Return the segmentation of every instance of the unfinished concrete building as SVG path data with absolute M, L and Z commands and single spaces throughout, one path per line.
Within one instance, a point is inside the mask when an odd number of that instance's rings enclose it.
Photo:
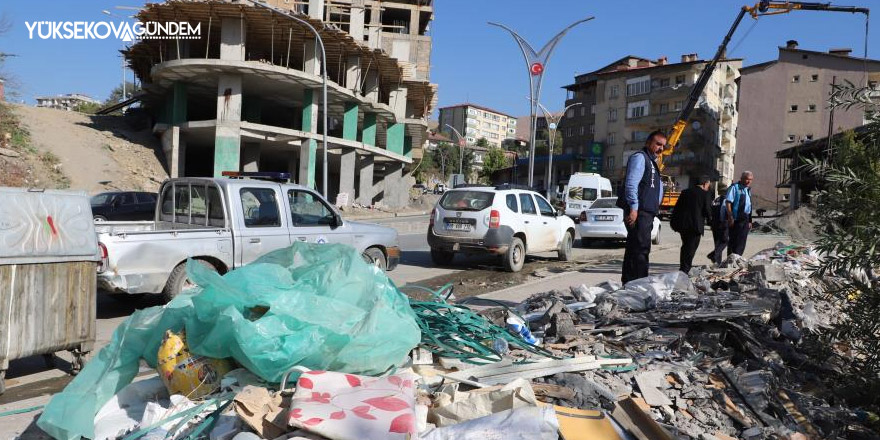
M 321 190 L 323 178 L 322 73 L 320 46 L 309 29 L 288 16 L 244 0 L 170 1 L 145 5 L 138 16 L 141 21 L 182 22 L 200 26 L 200 39 L 149 39 L 140 41 L 125 52 L 130 64 L 143 84 L 142 100 L 155 119 L 154 132 L 162 138 L 170 176 L 219 176 L 224 170 L 290 172 L 295 182 Z M 427 118 L 436 103 L 436 85 L 429 83 L 431 42 L 427 27 L 433 17 L 432 0 L 270 0 L 261 2 L 306 21 L 318 30 L 325 46 L 328 81 L 328 198 L 342 204 L 401 206 L 407 203 L 408 189 L 405 178 L 421 156 L 427 137 Z

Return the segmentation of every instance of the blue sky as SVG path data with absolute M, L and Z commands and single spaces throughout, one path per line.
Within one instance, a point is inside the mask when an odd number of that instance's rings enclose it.
M 434 41 L 431 81 L 439 84 L 439 106 L 469 101 L 516 115 L 528 114 L 528 79 L 521 53 L 511 36 L 500 29 L 487 25 L 487 21 L 496 21 L 514 28 L 537 48 L 572 21 L 589 15 L 597 18 L 572 30 L 560 43 L 547 69 L 542 100 L 548 108 L 557 109 L 563 105 L 564 93 L 559 87 L 572 82 L 575 74 L 590 71 L 629 54 L 655 59 L 663 55 L 676 62 L 681 54 L 695 52 L 704 58 L 712 55 L 744 2 L 738 0 L 435 0 L 435 19 L 430 26 Z M 31 103 L 37 95 L 82 92 L 103 100 L 122 79 L 118 51 L 122 44 L 114 40 L 29 40 L 25 22 L 40 20 L 119 20 L 101 13 L 105 9 L 124 17 L 132 12 L 115 6 L 138 6 L 145 2 L 134 0 L 2 0 L 0 11 L 12 20 L 13 29 L 0 38 L 0 52 L 18 54 L 6 60 L 5 70 L 15 77 L 21 99 Z M 745 20 L 734 37 L 728 55 L 745 58 L 745 65 L 776 59 L 778 47 L 790 39 L 798 40 L 801 48 L 823 51 L 833 47 L 851 47 L 858 56 L 862 56 L 864 40 L 864 16 L 844 13 L 796 11 L 789 14 L 761 18 L 754 27 L 751 17 Z M 869 57 L 877 57 L 880 41 L 877 37 L 879 24 L 873 24 L 869 41 Z M 835 3 L 860 6 L 873 6 L 874 0 L 841 0 Z

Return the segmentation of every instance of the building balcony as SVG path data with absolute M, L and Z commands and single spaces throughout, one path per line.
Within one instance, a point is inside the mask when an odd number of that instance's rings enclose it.
M 650 127 L 667 127 L 672 125 L 675 121 L 679 111 L 669 111 L 661 113 L 654 113 L 643 116 L 630 118 L 626 118 L 626 124 L 631 126 Z
M 647 96 L 647 99 L 656 100 L 665 100 L 677 98 L 681 100 L 686 100 L 691 88 L 688 84 L 681 84 L 679 85 L 675 85 L 653 88 L 648 95 L 640 95 L 632 98 L 636 98 L 643 97 L 639 99 L 631 99 L 631 101 L 636 101 L 642 99 Z M 630 101 L 629 97 L 627 101 Z

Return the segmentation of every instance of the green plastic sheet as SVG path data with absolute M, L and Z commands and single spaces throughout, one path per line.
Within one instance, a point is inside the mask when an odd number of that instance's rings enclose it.
M 136 376 L 141 358 L 155 368 L 158 348 L 166 330 L 186 330 L 188 344 L 192 353 L 215 358 L 233 358 L 244 367 L 269 382 L 278 383 L 286 371 L 297 365 L 319 370 L 330 370 L 375 376 L 402 362 L 420 340 L 421 332 L 407 298 L 381 270 L 365 262 L 357 251 L 344 245 L 294 243 L 291 247 L 271 252 L 248 265 L 221 276 L 191 261 L 187 265 L 188 276 L 202 288 L 178 296 L 166 305 L 137 311 L 117 328 L 109 345 L 100 351 L 65 389 L 49 402 L 37 425 L 56 439 L 94 438 L 94 416 L 103 404 Z

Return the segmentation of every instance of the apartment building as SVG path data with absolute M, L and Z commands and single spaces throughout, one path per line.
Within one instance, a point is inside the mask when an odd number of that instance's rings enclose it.
M 260 2 L 274 9 L 234 0 L 172 0 L 146 4 L 137 15 L 141 21 L 172 22 L 186 21 L 201 28 L 200 38 L 173 40 L 152 39 L 139 41 L 124 53 L 143 86 L 142 102 L 155 118 L 154 132 L 160 135 L 171 176 L 219 176 L 224 170 L 289 172 L 297 183 L 322 190 L 326 178 L 328 199 L 365 205 L 405 206 L 410 185 L 400 185 L 408 179 L 427 142 L 427 119 L 436 103 L 436 85 L 430 83 L 431 38 L 427 29 L 433 17 L 433 0 L 267 0 Z M 321 51 L 315 36 L 301 20 L 316 28 L 325 46 L 326 66 L 322 66 Z M 322 92 L 325 70 L 327 79 L 327 127 L 325 131 Z
M 779 47 L 778 59 L 742 68 L 739 91 L 741 114 L 737 143 L 739 152 L 735 168 L 737 173 L 748 169 L 756 174 L 752 187 L 753 197 L 761 207 L 773 209 L 796 205 L 799 197 L 790 195 L 792 184 L 788 170 L 777 168 L 776 152 L 827 137 L 830 129 L 835 133 L 861 126 L 866 122 L 862 108 L 837 109 L 832 113 L 828 105 L 828 99 L 834 84 L 880 84 L 880 61 L 853 57 L 850 49 L 833 49 L 827 52 L 799 49 L 797 41 L 790 40 L 785 47 Z
M 44 96 L 35 98 L 37 107 L 51 108 L 69 111 L 71 111 L 83 104 L 100 104 L 100 102 L 86 95 L 75 93 L 73 94 L 67 94 L 51 96 Z M 0 90 L 2 90 L 2 85 L 0 85 Z
M 564 151 L 582 158 L 584 169 L 600 173 L 619 186 L 624 178 L 626 162 L 632 153 L 642 148 L 648 133 L 657 129 L 669 132 L 700 74 L 707 63 L 695 54 L 682 55 L 680 63 L 669 63 L 665 57 L 654 60 L 629 55 L 595 71 L 576 76 L 574 83 L 564 87 L 567 91 L 566 105 L 581 104 L 570 109 L 559 124 L 563 133 Z M 737 82 L 742 60 L 726 59 L 720 62 L 702 93 L 682 138 L 674 153 L 666 158 L 664 173 L 670 175 L 681 189 L 689 187 L 692 180 L 701 175 L 707 175 L 727 185 L 734 179 L 734 156 L 736 152 L 737 102 Z
M 439 117 L 439 130 L 449 137 L 457 140 L 456 135 L 450 126 L 459 132 L 465 139 L 468 145 L 473 145 L 481 138 L 485 138 L 490 146 L 501 148 L 506 139 L 516 139 L 517 125 L 517 119 L 511 116 L 490 108 L 469 103 L 464 103 L 456 105 L 440 108 Z

